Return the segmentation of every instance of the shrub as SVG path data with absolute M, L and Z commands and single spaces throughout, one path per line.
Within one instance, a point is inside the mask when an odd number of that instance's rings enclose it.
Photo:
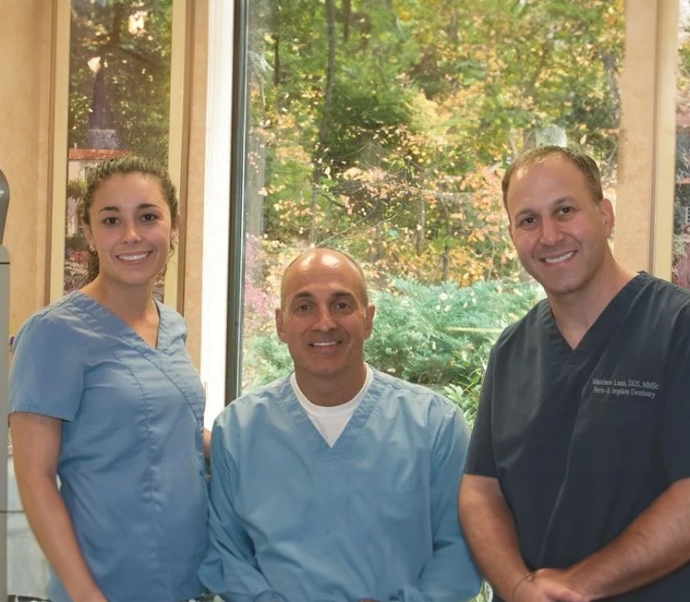
M 539 289 L 531 283 L 493 282 L 479 282 L 467 287 L 461 287 L 452 281 L 430 287 L 411 280 L 395 280 L 391 290 L 371 291 L 371 297 L 377 309 L 373 336 L 365 343 L 365 357 L 373 367 L 412 382 L 426 385 L 444 394 L 461 407 L 470 423 L 473 418 L 489 349 L 502 329 L 522 316 L 539 298 Z M 287 349 L 273 333 L 266 336 L 255 336 L 247 341 L 245 373 L 255 375 L 245 388 L 249 390 L 290 372 L 293 366 Z

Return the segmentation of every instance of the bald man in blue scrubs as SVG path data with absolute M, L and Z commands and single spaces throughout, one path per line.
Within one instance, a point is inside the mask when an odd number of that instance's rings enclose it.
M 481 583 L 457 521 L 456 502 L 469 436 L 464 420 L 452 404 L 431 391 L 374 370 L 363 361 L 363 344 L 372 331 L 375 308 L 369 303 L 363 272 L 347 255 L 328 249 L 315 249 L 298 256 L 283 276 L 281 306 L 275 313 L 278 337 L 287 344 L 294 362 L 294 373 L 230 404 L 215 422 L 212 441 L 210 500 L 210 545 L 200 573 L 203 583 L 227 602 L 355 602 L 362 600 L 413 602 L 463 602 L 477 595 Z

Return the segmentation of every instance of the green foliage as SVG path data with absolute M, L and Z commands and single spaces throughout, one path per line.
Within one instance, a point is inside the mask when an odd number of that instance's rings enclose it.
M 621 1 L 595 0 L 588 2 L 532 1 L 519 4 L 513 0 L 480 0 L 462 5 L 433 0 L 423 6 L 410 7 L 409 20 L 420 20 L 415 33 L 421 39 L 433 40 L 432 31 L 437 27 L 446 31 L 447 36 L 439 38 L 439 42 L 427 44 L 420 67 L 416 72 L 421 84 L 442 79 L 444 85 L 434 96 L 456 107 L 457 123 L 483 162 L 507 159 L 521 147 L 523 137 L 538 128 L 554 124 L 565 128 L 570 140 L 577 142 L 587 135 L 588 150 L 599 159 L 609 162 L 616 147 L 619 102 L 616 80 L 620 67 L 623 45 L 623 6 Z M 436 9 L 429 20 L 421 23 L 421 17 L 434 4 Z
M 369 162 L 377 162 L 371 150 L 366 154 L 367 145 L 381 147 L 395 147 L 402 142 L 397 129 L 411 122 L 410 110 L 398 89 L 381 86 L 378 90 L 373 87 L 361 87 L 356 81 L 337 82 L 334 92 L 333 121 L 325 140 L 325 159 L 335 170 L 344 171 L 349 167 L 356 166 L 369 155 Z
M 373 367 L 412 382 L 426 385 L 444 393 L 461 406 L 470 421 L 476 405 L 479 389 L 490 347 L 502 329 L 524 315 L 539 298 L 539 289 L 532 284 L 507 282 L 480 282 L 468 287 L 461 287 L 452 282 L 428 286 L 409 280 L 396 280 L 391 291 L 372 291 L 372 298 L 377 308 L 374 333 L 365 345 L 366 359 Z M 253 388 L 290 372 L 292 367 L 287 348 L 272 334 L 252 337 L 247 343 L 244 371 L 255 375 L 247 388 Z
M 493 598 L 493 593 L 490 586 L 487 582 L 483 582 L 479 595 L 475 598 L 473 602 L 490 602 Z
M 299 0 L 258 0 L 250 5 L 251 136 L 265 149 L 264 160 L 251 165 L 266 180 L 264 210 L 267 236 L 285 243 L 338 245 L 394 277 L 410 277 L 429 284 L 452 280 L 464 285 L 487 278 L 515 278 L 519 270 L 501 215 L 500 177 L 506 164 L 543 128 L 554 126 L 564 129 L 570 144 L 581 145 L 600 162 L 605 178 L 615 175 L 619 105 L 617 82 L 623 50 L 623 0 L 591 0 L 587 2 L 492 0 L 457 2 L 452 0 L 336 1 L 335 22 L 328 23 L 325 4 Z M 329 63 L 329 26 L 335 27 L 334 63 Z
M 293 369 L 293 364 L 287 346 L 280 341 L 274 331 L 266 335 L 253 336 L 247 343 L 244 355 L 243 373 L 253 375 L 244 388 L 249 391 L 271 382 L 276 379 L 288 375 Z
M 517 284 L 510 282 L 479 282 L 467 287 L 461 287 L 454 282 L 447 282 L 429 287 L 411 280 L 396 280 L 392 291 L 377 291 L 373 297 L 378 310 L 374 334 L 366 345 L 366 354 L 372 364 L 379 369 L 409 381 L 427 385 L 440 390 L 448 384 L 460 385 L 469 393 L 480 382 L 491 345 L 506 326 L 518 319 L 535 303 L 538 297 L 537 289 L 532 284 Z
M 66 197 L 81 201 L 85 195 L 86 189 L 86 182 L 82 179 L 72 179 L 67 182 L 66 188 Z
M 66 249 L 74 251 L 86 251 L 88 248 L 88 244 L 84 235 L 82 231 L 80 230 L 74 234 L 66 237 L 65 241 L 65 245 Z
M 449 384 L 444 387 L 442 391 L 443 395 L 460 408 L 470 428 L 474 425 L 481 391 L 481 385 L 484 373 L 478 370 L 470 376 L 470 380 L 465 382 L 465 384 Z

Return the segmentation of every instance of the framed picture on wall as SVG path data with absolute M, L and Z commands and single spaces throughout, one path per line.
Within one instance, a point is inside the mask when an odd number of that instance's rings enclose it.
M 169 166 L 171 138 L 171 88 L 173 45 L 173 6 L 174 0 L 70 0 L 69 72 L 67 154 L 64 214 L 64 262 L 61 295 L 84 285 L 87 272 L 88 252 L 80 215 L 88 175 L 102 160 L 134 153 L 150 158 L 165 166 Z M 154 293 L 161 299 L 166 295 L 165 279 L 162 274 Z M 177 278 L 171 269 L 167 278 Z

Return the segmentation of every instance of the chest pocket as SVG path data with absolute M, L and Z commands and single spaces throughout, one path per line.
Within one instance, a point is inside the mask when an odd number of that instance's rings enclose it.
M 647 471 L 652 463 L 658 459 L 661 453 L 662 424 L 661 419 L 661 400 L 625 395 L 594 395 L 583 401 L 576 421 L 572 439 L 571 458 L 574 467 L 588 468 L 600 471 Z

